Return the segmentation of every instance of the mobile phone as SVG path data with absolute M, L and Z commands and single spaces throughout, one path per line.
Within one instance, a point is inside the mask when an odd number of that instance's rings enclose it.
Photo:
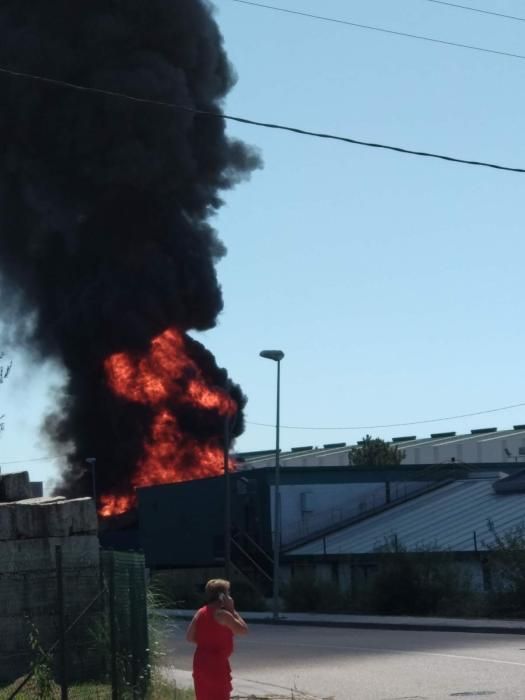
M 219 598 L 219 602 L 220 600 L 221 604 L 224 604 L 225 600 L 225 595 L 224 593 L 220 593 Z

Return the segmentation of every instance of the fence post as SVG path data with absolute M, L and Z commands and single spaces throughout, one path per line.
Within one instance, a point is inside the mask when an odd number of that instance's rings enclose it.
M 68 700 L 67 666 L 65 610 L 63 572 L 62 547 L 58 544 L 55 549 L 56 555 L 57 600 L 58 617 L 59 627 L 59 666 L 61 693 L 61 700 Z
M 134 561 L 130 560 L 128 564 L 128 587 L 130 618 L 131 651 L 132 673 L 132 694 L 133 698 L 140 698 L 139 678 L 140 674 L 140 665 L 139 648 L 141 640 L 138 631 L 138 621 L 137 616 L 138 610 L 136 594 L 136 580 L 134 574 Z
M 147 590 L 148 588 L 144 568 L 141 572 L 140 580 L 141 582 L 141 595 L 140 600 L 142 607 L 141 625 L 143 632 L 142 638 L 143 642 L 142 658 L 142 672 L 144 675 L 144 686 L 146 690 L 150 682 L 150 652 L 149 625 L 148 593 Z M 145 565 L 145 560 L 143 559 L 141 564 Z
M 119 700 L 118 674 L 117 657 L 117 637 L 116 614 L 115 579 L 115 557 L 114 552 L 109 552 L 109 613 L 110 635 L 111 678 L 112 694 L 111 696 L 112 700 Z

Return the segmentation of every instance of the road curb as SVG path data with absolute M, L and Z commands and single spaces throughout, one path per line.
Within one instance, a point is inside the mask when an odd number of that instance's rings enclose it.
M 275 620 L 271 617 L 253 616 L 249 613 L 243 613 L 243 617 L 249 624 L 256 625 L 339 628 L 356 629 L 378 629 L 398 631 L 459 632 L 477 634 L 525 635 L 525 622 L 519 626 L 499 621 L 492 624 L 477 624 L 474 620 L 470 622 L 453 621 L 440 623 L 421 619 L 417 622 L 373 619 L 365 621 L 348 619 L 344 620 L 322 617 L 318 619 L 304 619 L 282 616 L 279 620 Z M 194 611 L 170 610 L 158 610 L 160 614 L 183 621 L 189 621 L 193 615 Z
M 443 632 L 458 632 L 486 634 L 502 634 L 525 635 L 525 628 L 521 628 L 501 626 L 488 626 L 450 625 L 429 624 L 423 623 L 419 624 L 387 622 L 354 622 L 350 621 L 346 622 L 325 620 L 314 621 L 294 620 L 281 620 L 275 621 L 271 618 L 267 620 L 252 620 L 245 618 L 251 624 L 261 624 L 282 626 L 318 627 L 360 629 L 379 629 L 396 631 L 420 631 Z

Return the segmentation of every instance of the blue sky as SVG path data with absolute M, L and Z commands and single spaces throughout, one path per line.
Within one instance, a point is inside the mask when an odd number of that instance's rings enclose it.
M 277 347 L 287 353 L 282 366 L 282 424 L 332 428 L 418 421 L 525 402 L 522 367 L 525 332 L 521 309 L 525 247 L 521 226 L 525 176 L 451 164 L 232 124 L 229 133 L 259 147 L 266 166 L 228 196 L 215 224 L 229 252 L 218 268 L 226 305 L 216 329 L 198 336 L 248 393 L 247 430 L 236 446 L 242 451 L 273 446 L 274 429 L 253 424 L 274 422 L 275 366 L 257 356 L 261 349 Z M 523 131 L 525 61 L 428 43 L 247 7 L 229 0 L 219 0 L 216 15 L 239 80 L 224 108 L 231 114 L 428 151 L 525 167 Z M 360 0 L 275 0 L 281 6 L 372 25 L 525 55 L 525 23 L 474 14 L 420 0 Z M 46 446 L 39 442 L 37 427 L 49 398 L 50 368 L 34 368 L 17 356 L 11 379 L 1 387 L 8 424 L 0 442 L 0 464 L 48 455 Z M 502 428 L 525 422 L 525 408 L 420 426 L 368 430 L 282 430 L 282 447 L 357 440 L 366 432 L 383 437 L 495 426 Z M 463 4 L 525 17 L 523 1 L 464 0 Z M 53 461 L 28 463 L 35 479 L 53 476 Z

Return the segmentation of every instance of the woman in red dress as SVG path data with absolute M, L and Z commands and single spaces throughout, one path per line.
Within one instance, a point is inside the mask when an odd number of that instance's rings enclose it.
M 248 631 L 248 626 L 235 609 L 233 600 L 230 596 L 230 583 L 222 579 L 211 579 L 206 585 L 205 589 L 207 604 L 198 610 L 191 622 L 186 634 L 186 640 L 197 645 L 193 661 L 193 674 L 196 700 L 229 700 L 232 688 L 229 658 L 233 651 L 233 635 L 245 635 Z

